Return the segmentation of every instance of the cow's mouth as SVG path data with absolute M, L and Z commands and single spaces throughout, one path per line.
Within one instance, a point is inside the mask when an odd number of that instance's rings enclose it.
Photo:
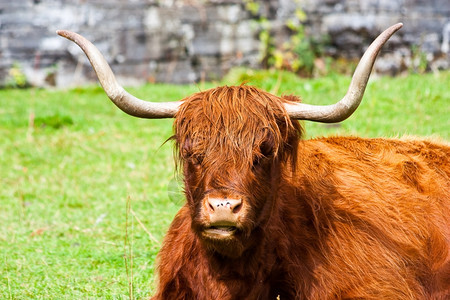
M 234 226 L 212 226 L 205 228 L 203 231 L 203 235 L 210 238 L 224 238 L 232 236 L 236 231 L 238 229 Z

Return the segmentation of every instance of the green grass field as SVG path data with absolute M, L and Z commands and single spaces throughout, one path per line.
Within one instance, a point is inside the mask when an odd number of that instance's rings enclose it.
M 61 91 L 38 89 L 14 90 L 0 90 L 0 299 L 124 299 L 133 298 L 140 299 L 150 296 L 154 288 L 155 258 L 166 230 L 182 202 L 181 195 L 169 193 L 174 174 L 171 142 L 164 143 L 171 135 L 172 120 L 141 120 L 126 115 L 114 106 L 97 86 Z M 324 135 L 347 135 L 395 137 L 405 135 L 434 136 L 450 140 L 450 71 L 437 74 L 417 75 L 396 78 L 384 77 L 371 80 L 361 106 L 352 117 L 340 124 L 330 125 L 305 123 L 307 138 Z M 338 75 L 308 80 L 298 78 L 291 74 L 266 71 L 234 70 L 220 83 L 207 83 L 196 86 L 148 85 L 128 90 L 139 97 L 159 101 L 178 100 L 191 93 L 221 84 L 239 84 L 243 81 L 280 94 L 300 94 L 307 104 L 332 104 L 345 94 L 350 78 Z

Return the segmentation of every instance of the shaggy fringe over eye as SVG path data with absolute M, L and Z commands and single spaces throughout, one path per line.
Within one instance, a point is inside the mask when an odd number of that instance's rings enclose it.
M 284 152 L 292 154 L 297 147 L 298 141 L 302 133 L 302 128 L 298 122 L 290 119 L 285 110 L 283 103 L 300 100 L 291 97 L 281 98 L 252 86 L 242 86 L 220 87 L 197 93 L 185 98 L 175 118 L 174 129 L 175 135 L 177 166 L 185 160 L 197 156 L 202 156 L 204 165 L 213 166 L 215 161 L 228 162 L 237 167 L 247 168 L 252 165 L 256 155 L 267 156 L 268 151 L 273 158 Z

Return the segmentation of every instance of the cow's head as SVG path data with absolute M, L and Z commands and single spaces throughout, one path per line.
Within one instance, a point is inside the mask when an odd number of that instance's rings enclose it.
M 403 24 L 396 24 L 383 32 L 369 47 L 357 66 L 347 93 L 344 98 L 335 104 L 317 107 L 282 98 L 249 86 L 221 87 L 198 93 L 177 102 L 156 103 L 140 100 L 126 92 L 116 81 L 110 68 L 98 50 L 88 41 L 76 33 L 58 30 L 59 34 L 77 43 L 87 55 L 108 97 L 123 111 L 134 116 L 146 118 L 160 118 L 175 117 L 174 130 L 178 156 L 184 175 L 187 203 L 191 212 L 193 229 L 210 250 L 232 257 L 238 256 L 253 243 L 261 232 L 257 232 L 267 220 L 270 211 L 274 206 L 272 199 L 278 184 L 280 169 L 287 160 L 294 157 L 301 129 L 296 119 L 323 122 L 339 122 L 350 116 L 360 103 L 375 59 L 384 44 Z
M 243 85 L 237 86 L 216 88 L 195 94 L 183 100 L 175 117 L 174 127 L 177 152 L 184 174 L 186 198 L 191 212 L 193 229 L 203 242 L 209 247 L 225 256 L 237 256 L 252 243 L 251 234 L 254 228 L 259 227 L 267 220 L 267 215 L 272 205 L 272 196 L 276 192 L 280 168 L 283 162 L 294 156 L 301 129 L 299 123 L 290 119 L 283 105 L 286 100 L 253 87 Z

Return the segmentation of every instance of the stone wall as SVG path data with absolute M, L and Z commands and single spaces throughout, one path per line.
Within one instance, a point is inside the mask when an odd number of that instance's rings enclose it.
M 258 67 L 260 44 L 258 40 L 258 26 L 254 16 L 247 11 L 243 0 L 55 0 L 0 0 L 0 83 L 8 82 L 12 68 L 20 69 L 32 84 L 40 86 L 52 85 L 71 86 L 95 81 L 95 77 L 86 58 L 77 47 L 54 33 L 58 29 L 66 29 L 79 32 L 92 41 L 103 53 L 123 84 L 137 84 L 145 82 L 170 82 L 179 83 L 194 82 L 204 79 L 220 79 L 232 66 L 243 65 Z M 286 20 L 293 17 L 297 5 L 301 5 L 307 14 L 306 28 L 308 33 L 316 35 L 328 34 L 331 42 L 326 52 L 334 56 L 358 57 L 380 31 L 390 25 L 400 21 L 406 25 L 393 39 L 377 64 L 378 70 L 395 73 L 409 67 L 413 62 L 412 45 L 419 45 L 433 68 L 449 68 L 449 49 L 445 47 L 444 27 L 450 32 L 450 3 L 446 0 L 283 0 L 258 0 L 260 7 L 259 14 L 267 17 L 272 25 L 273 33 L 280 42 L 290 34 L 285 25 Z
M 374 39 L 381 29 L 397 22 L 402 22 L 405 26 L 391 38 L 387 48 L 388 51 L 384 50 L 376 65 L 376 69 L 380 72 L 397 73 L 409 68 L 417 67 L 421 59 L 425 59 L 432 70 L 441 69 L 448 69 L 450 65 L 450 54 L 448 47 L 450 32 L 450 2 L 446 0 L 325 0 L 318 1 L 311 0 L 303 0 L 305 10 L 309 18 L 309 27 L 314 34 L 325 33 L 332 37 L 331 53 L 337 53 L 341 56 L 352 57 L 359 56 L 365 48 L 360 45 L 367 45 Z

